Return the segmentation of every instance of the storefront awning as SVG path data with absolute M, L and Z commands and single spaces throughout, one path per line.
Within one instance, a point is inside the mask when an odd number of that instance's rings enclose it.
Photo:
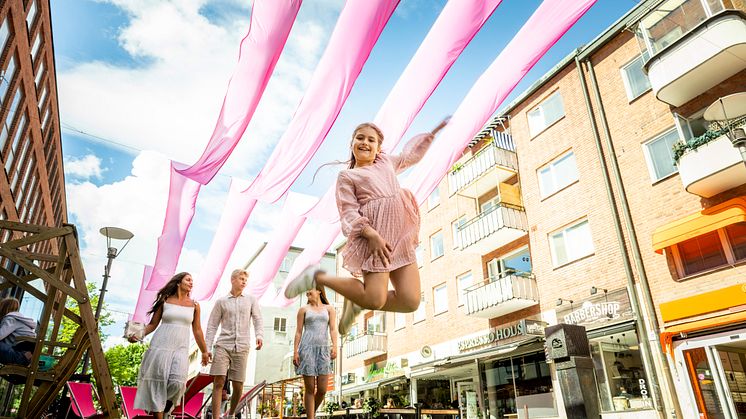
M 710 208 L 705 209 L 701 211 L 681 219 L 659 227 L 653 232 L 652 238 L 654 251 L 658 253 L 662 253 L 663 249 L 684 241 L 716 230 L 739 222 L 746 222 L 746 196 L 732 199 Z
M 737 323 L 746 322 L 746 311 L 739 312 L 723 315 L 711 318 L 694 321 L 669 327 L 661 334 L 661 342 L 664 351 L 673 356 L 673 338 L 681 333 L 691 333 L 697 331 L 719 327 Z
M 380 382 L 375 382 L 371 383 L 368 383 L 355 386 L 347 388 L 348 387 L 343 386 L 342 393 L 343 395 L 361 392 L 362 391 L 373 389 L 378 387 L 379 383 Z

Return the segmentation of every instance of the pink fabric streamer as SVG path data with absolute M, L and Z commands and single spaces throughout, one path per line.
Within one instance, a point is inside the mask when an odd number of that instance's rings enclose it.
M 269 202 L 274 202 L 281 198 L 300 174 L 323 141 L 339 113 L 383 28 L 400 0 L 379 0 L 375 1 L 348 1 L 342 11 L 323 55 L 315 71 L 309 86 L 287 129 L 279 141 L 265 165 L 249 187 L 243 193 L 243 200 L 258 199 Z M 253 208 L 253 204 L 240 209 L 226 206 L 205 263 L 205 270 L 199 282 L 209 283 L 207 290 L 216 288 L 235 244 Z M 201 300 L 212 295 L 212 291 L 196 294 L 193 298 Z
M 458 57 L 501 2 L 501 0 L 466 0 L 448 2 L 443 9 L 418 49 L 401 75 L 375 118 L 375 122 L 385 134 L 384 151 L 389 152 L 396 148 L 407 129 Z M 338 221 L 333 185 L 312 211 L 312 217 L 331 223 Z M 294 237 L 287 237 L 280 234 L 273 234 L 273 239 L 283 243 L 292 241 Z M 336 234 L 331 238 L 331 231 L 326 237 L 333 241 Z M 283 229 L 283 233 L 290 234 L 289 230 Z
M 303 0 L 271 0 L 269 1 L 255 1 L 252 9 L 250 26 L 247 35 L 241 40 L 238 62 L 229 83 L 220 114 L 211 137 L 200 158 L 190 167 L 178 171 L 180 174 L 204 185 L 208 184 L 224 164 L 243 135 L 256 109 L 282 51 Z
M 282 197 L 309 162 L 323 141 L 338 115 L 381 32 L 400 0 L 358 1 L 347 1 L 339 18 L 323 56 L 316 69 L 312 80 L 288 127 L 267 161 L 246 192 L 267 202 L 275 202 Z
M 147 313 L 154 302 L 158 291 L 150 291 L 146 289 L 147 284 L 151 276 L 153 270 L 153 266 L 145 265 L 141 282 L 141 285 L 137 301 L 132 319 L 133 322 L 148 323 L 148 317 Z
M 247 184 L 236 179 L 232 179 L 227 200 L 216 232 L 205 262 L 199 276 L 195 278 L 192 294 L 192 298 L 198 301 L 208 300 L 213 296 L 233 250 L 247 221 L 249 215 L 252 211 L 257 201 L 251 196 L 241 193 L 245 188 Z
M 165 218 L 162 233 L 158 239 L 157 252 L 152 274 L 145 289 L 152 291 L 157 291 L 168 281 L 175 271 L 189 226 L 194 215 L 197 197 L 200 189 L 200 184 L 183 176 L 176 171 L 183 166 L 171 161 L 170 176 L 170 185 Z
M 536 63 L 577 21 L 597 0 L 545 0 L 522 28 L 479 79 L 471 89 L 434 145 L 406 180 L 405 186 L 412 190 L 421 204 L 435 188 L 451 166 L 457 161 L 465 147 L 483 127 L 507 96 Z M 293 264 L 286 283 L 296 277 L 306 266 L 319 262 L 340 231 L 338 224 L 323 226 L 317 234 L 318 240 L 302 252 Z M 280 292 L 271 304 L 276 306 L 285 307 L 292 303 Z

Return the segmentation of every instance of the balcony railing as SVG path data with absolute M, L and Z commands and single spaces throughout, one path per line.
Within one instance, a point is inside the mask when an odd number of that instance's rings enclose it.
M 457 164 L 455 168 L 449 173 L 449 189 L 452 193 L 456 193 L 468 186 L 474 181 L 495 167 L 500 168 L 507 169 L 508 174 L 512 175 L 518 169 L 516 153 L 512 150 L 512 138 L 504 134 L 500 140 L 496 139 L 492 142 L 484 147 L 468 160 L 462 164 Z M 510 149 L 502 147 L 511 147 Z M 502 181 L 506 179 L 499 179 Z
M 519 207 L 511 206 L 501 203 L 480 214 L 467 222 L 458 229 L 459 239 L 462 250 L 479 242 L 482 240 L 502 231 L 506 232 L 509 239 L 515 239 L 515 231 L 519 232 L 518 237 L 522 236 L 528 229 L 526 216 L 523 208 Z M 499 247 L 496 243 L 493 248 Z
M 387 336 L 385 333 L 375 332 L 368 332 L 352 339 L 344 344 L 344 353 L 347 358 L 362 355 L 367 359 L 368 358 L 386 353 L 387 349 Z
M 537 304 L 539 300 L 538 289 L 535 277 L 530 273 L 517 272 L 507 274 L 501 277 L 488 279 L 489 282 L 475 285 L 466 290 L 466 315 L 485 318 L 492 318 L 526 308 Z

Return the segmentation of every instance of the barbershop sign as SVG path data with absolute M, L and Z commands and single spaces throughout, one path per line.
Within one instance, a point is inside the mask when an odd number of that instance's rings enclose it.
M 557 315 L 558 322 L 568 324 L 585 326 L 588 329 L 593 329 L 633 319 L 635 319 L 631 306 L 628 294 L 626 288 L 608 292 L 607 294 L 600 292 L 590 299 L 571 307 L 569 303 L 565 303 L 562 310 L 558 310 Z
M 462 340 L 458 344 L 458 348 L 460 352 L 467 351 L 476 348 L 499 343 L 507 343 L 516 337 L 525 336 L 543 336 L 545 324 L 541 321 L 525 319 L 518 322 L 493 328 L 487 333 L 475 337 Z

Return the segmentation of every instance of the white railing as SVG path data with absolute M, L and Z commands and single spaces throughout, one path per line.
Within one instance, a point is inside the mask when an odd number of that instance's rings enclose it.
M 514 151 L 512 151 L 512 139 L 508 135 L 504 135 L 496 139 L 491 143 L 484 147 L 468 160 L 448 174 L 450 193 L 456 193 L 467 186 L 487 171 L 496 166 L 504 167 L 513 170 L 518 170 L 517 157 Z
M 490 282 L 473 286 L 466 290 L 466 310 L 467 314 L 473 314 L 486 309 L 497 306 L 513 299 L 519 299 L 539 302 L 538 289 L 535 277 L 529 273 L 516 273 L 497 278 L 490 278 Z
M 385 353 L 387 349 L 387 337 L 385 333 L 373 333 L 369 334 L 364 334 L 356 337 L 344 344 L 344 355 L 348 358 L 369 352 L 381 353 Z
M 459 238 L 462 250 L 492 234 L 503 228 L 510 228 L 528 231 L 526 215 L 522 208 L 516 207 L 510 207 L 500 204 L 470 220 L 458 229 Z

